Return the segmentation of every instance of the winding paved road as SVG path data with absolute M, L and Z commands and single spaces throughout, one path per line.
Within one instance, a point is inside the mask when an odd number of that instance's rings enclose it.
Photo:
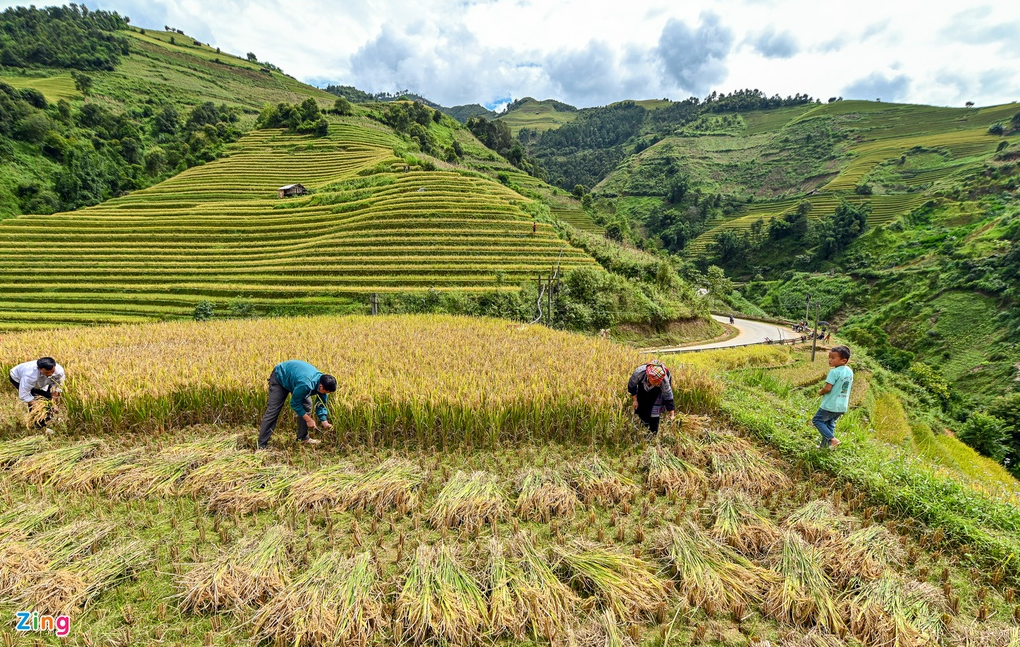
M 766 342 L 766 339 L 777 340 L 790 339 L 800 336 L 781 324 L 774 324 L 742 319 L 735 319 L 733 326 L 738 329 L 739 334 L 731 339 L 718 342 L 689 346 L 655 349 L 655 352 L 682 352 L 722 348 Z M 714 319 L 720 323 L 729 324 L 728 317 L 713 315 Z

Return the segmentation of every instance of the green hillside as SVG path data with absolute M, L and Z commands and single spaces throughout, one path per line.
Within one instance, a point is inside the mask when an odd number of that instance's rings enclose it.
M 574 120 L 578 113 L 576 108 L 555 100 L 538 100 L 529 97 L 512 102 L 497 118 L 508 125 L 514 136 L 518 135 L 522 128 L 540 132 L 555 129 Z

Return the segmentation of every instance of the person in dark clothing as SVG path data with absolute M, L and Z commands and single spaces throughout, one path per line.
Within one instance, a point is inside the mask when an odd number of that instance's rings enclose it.
M 334 376 L 322 373 L 309 363 L 298 360 L 289 360 L 275 366 L 268 380 L 269 388 L 267 408 L 261 422 L 258 444 L 259 449 L 266 448 L 275 428 L 279 415 L 288 396 L 291 396 L 291 407 L 298 417 L 297 441 L 309 444 L 319 444 L 319 440 L 307 437 L 309 429 L 316 429 L 317 425 L 313 412 L 326 431 L 332 427 L 328 419 L 328 412 L 326 405 L 328 394 L 335 392 L 338 385 Z M 313 411 L 313 397 L 318 400 Z
M 669 371 L 659 360 L 654 360 L 638 367 L 632 375 L 628 383 L 628 391 L 633 397 L 634 412 L 649 429 L 650 434 L 654 436 L 658 431 L 661 413 L 664 409 L 669 412 L 669 417 L 671 421 L 675 419 L 675 407 L 674 398 L 671 386 L 671 376 Z

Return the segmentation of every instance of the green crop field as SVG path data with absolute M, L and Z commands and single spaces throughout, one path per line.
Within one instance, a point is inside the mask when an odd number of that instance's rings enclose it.
M 27 325 L 132 322 L 188 316 L 198 301 L 207 300 L 223 305 L 238 297 L 260 308 L 286 307 L 293 313 L 347 303 L 351 297 L 368 293 L 434 289 L 474 291 L 516 287 L 520 281 L 560 265 L 563 270 L 595 262 L 562 241 L 546 223 L 532 233 L 532 218 L 521 208 L 531 201 L 498 183 L 475 174 L 410 168 L 392 153 L 397 139 L 389 130 L 364 126 L 360 118 L 335 119 L 326 138 L 291 135 L 278 130 L 259 130 L 244 137 L 224 159 L 193 168 L 162 183 L 78 212 L 10 218 L 0 223 L 0 328 L 13 329 Z M 278 200 L 277 187 L 299 182 L 312 191 L 312 195 Z
M 553 102 L 545 101 L 537 101 L 532 99 L 526 101 L 508 114 L 497 118 L 502 121 L 510 127 L 512 133 L 516 136 L 521 129 L 526 128 L 541 131 L 555 129 L 575 119 L 578 113 L 574 111 L 559 111 L 554 107 Z
M 62 99 L 70 100 L 81 98 L 81 94 L 77 91 L 70 73 L 66 73 L 57 75 L 41 77 L 29 76 L 1 76 L 0 80 L 16 88 L 32 88 L 41 92 L 48 102 L 54 103 Z

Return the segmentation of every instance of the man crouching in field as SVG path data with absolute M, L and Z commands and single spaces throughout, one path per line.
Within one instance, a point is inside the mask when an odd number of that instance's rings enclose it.
M 44 357 L 37 360 L 29 361 L 18 365 L 12 368 L 9 373 L 10 382 L 19 392 L 19 399 L 32 409 L 34 400 L 38 397 L 53 400 L 55 404 L 59 402 L 61 387 L 65 378 L 65 371 L 52 357 Z M 36 428 L 44 428 L 52 415 L 52 408 L 49 408 L 45 416 L 35 423 Z
M 297 441 L 309 444 L 318 444 L 320 440 L 308 438 L 308 430 L 317 428 L 316 421 L 313 417 L 312 402 L 313 397 L 317 399 L 314 412 L 325 431 L 333 427 L 328 420 L 328 412 L 326 406 L 327 395 L 336 391 L 337 383 L 334 376 L 322 373 L 309 363 L 298 360 L 289 360 L 275 366 L 268 380 L 269 388 L 267 409 L 262 419 L 258 441 L 258 449 L 265 449 L 274 431 L 279 415 L 288 396 L 291 396 L 291 407 L 298 416 Z

